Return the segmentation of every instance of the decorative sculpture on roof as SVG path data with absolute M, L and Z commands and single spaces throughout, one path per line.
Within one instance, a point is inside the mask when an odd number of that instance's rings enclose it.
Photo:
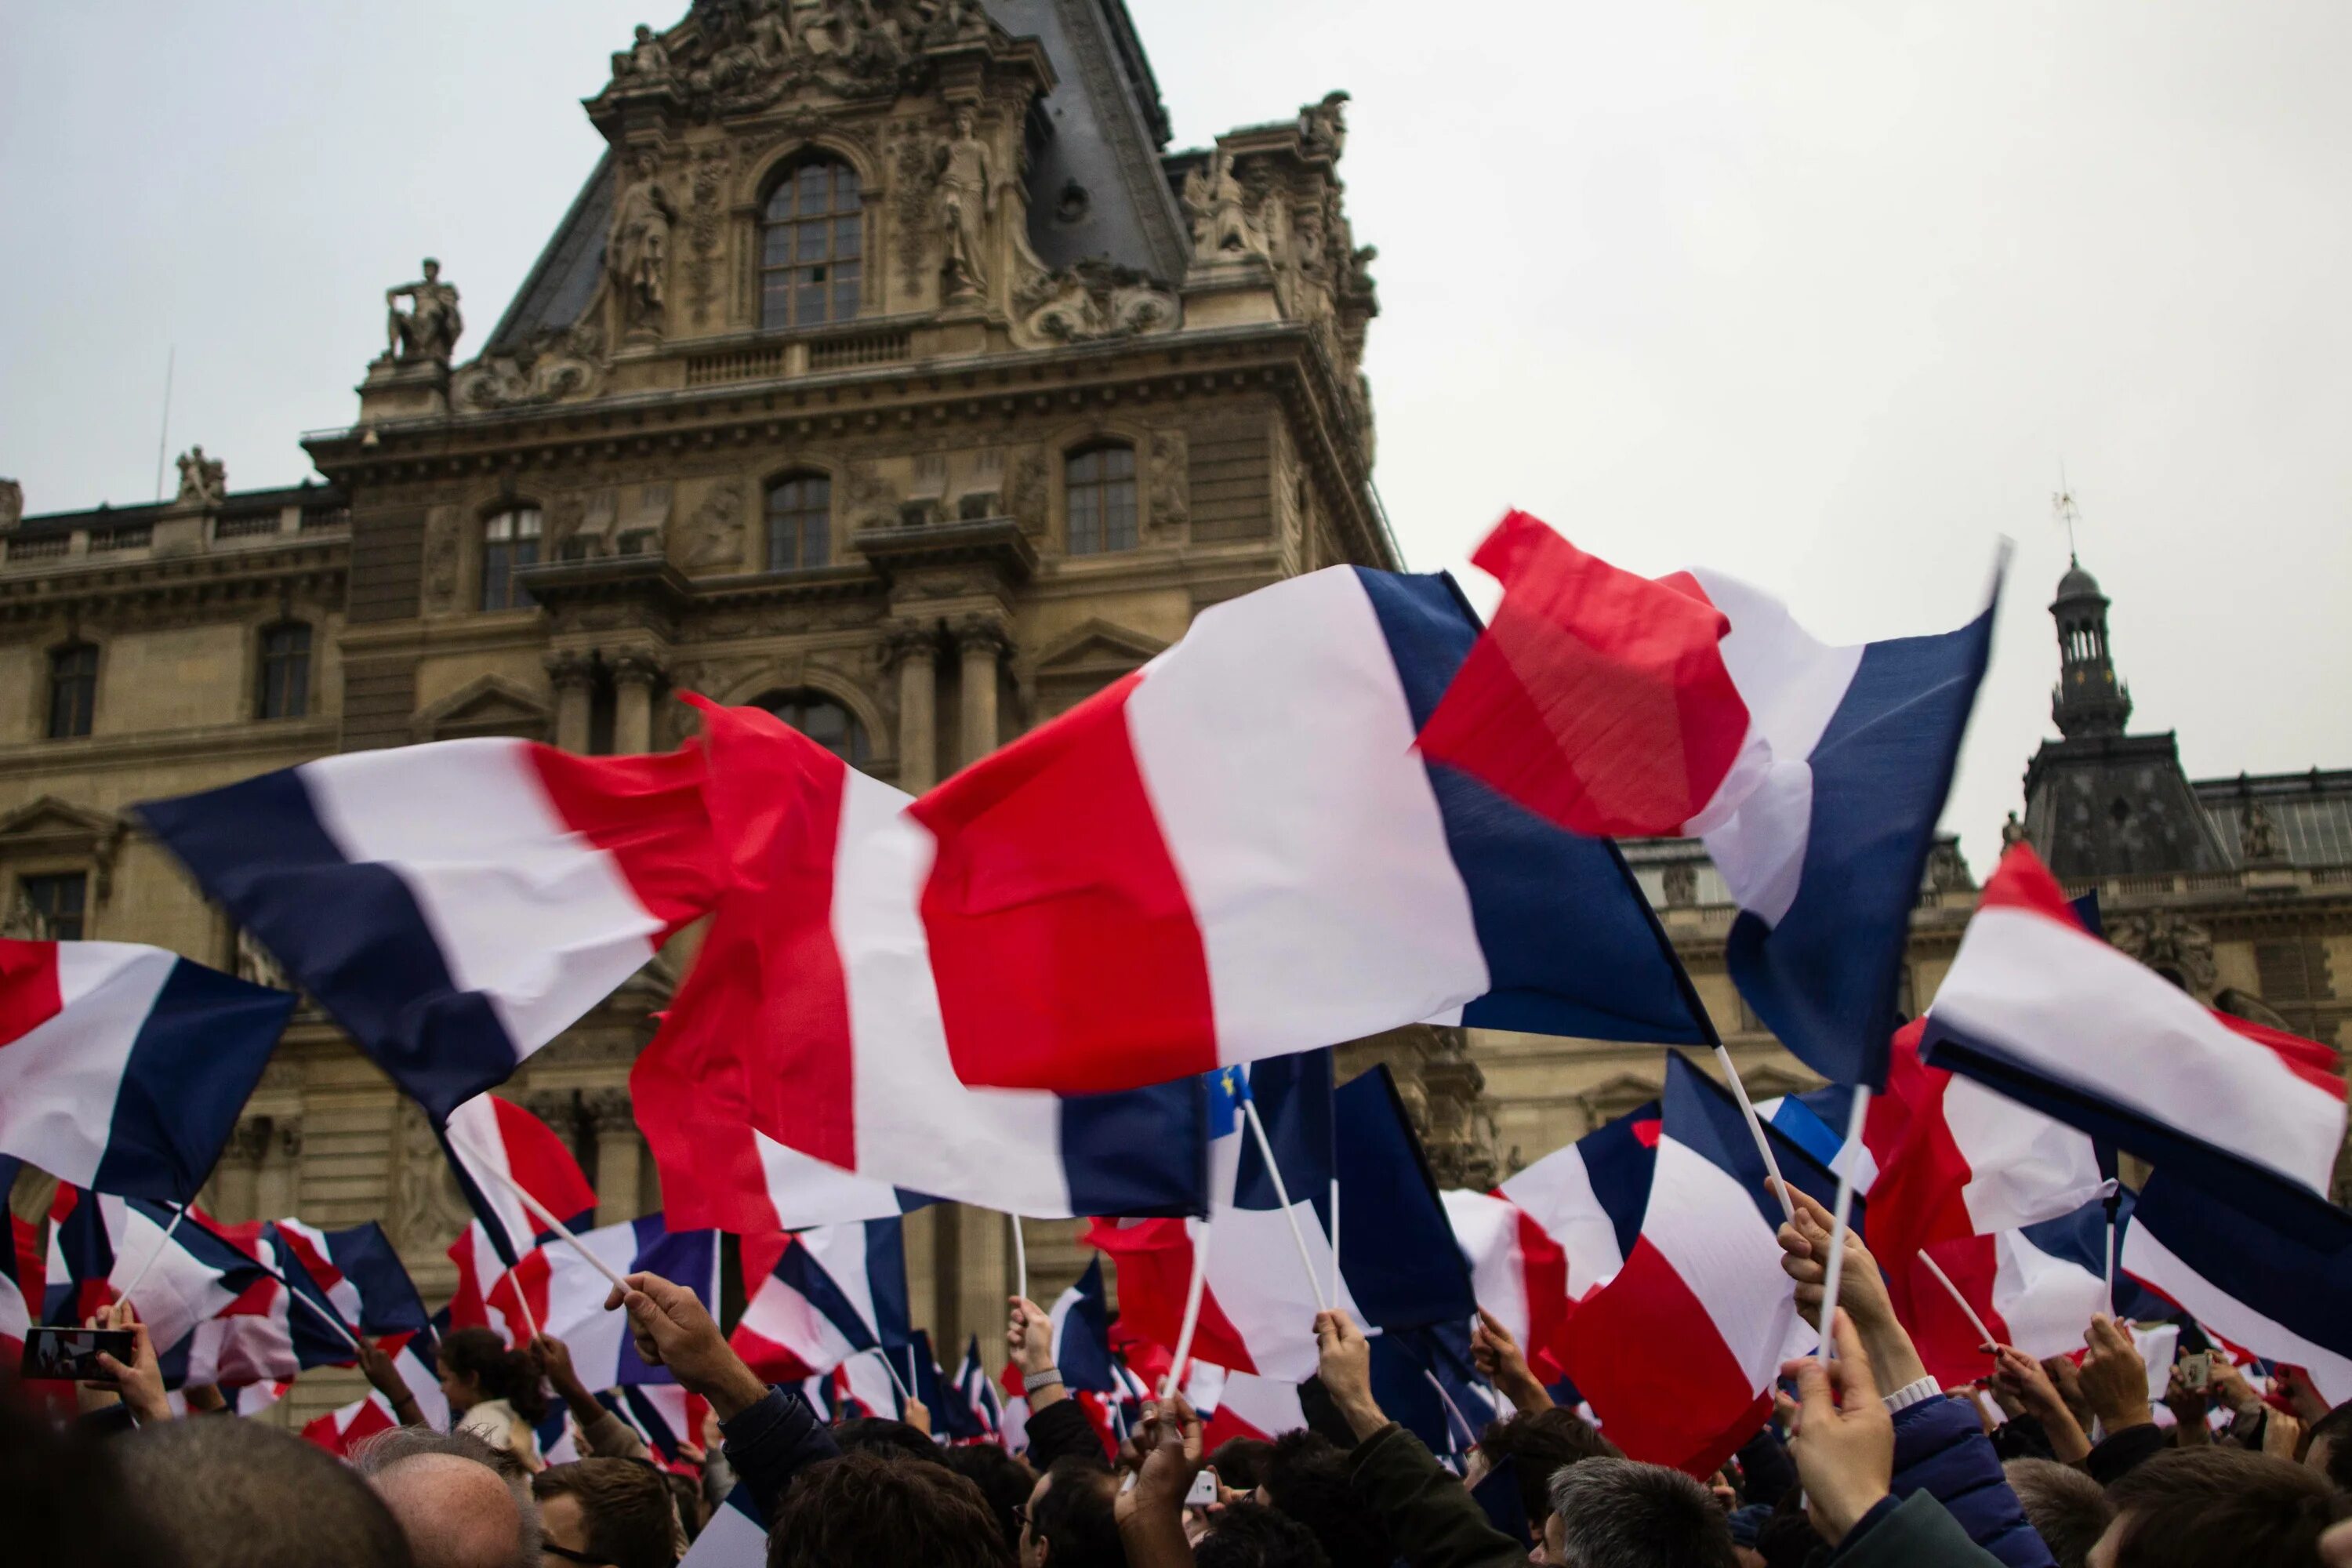
M 423 279 L 386 289 L 388 354 L 399 363 L 449 360 L 463 326 L 457 287 L 440 282 L 440 263 L 428 257 L 422 261 Z M 397 302 L 405 297 L 411 308 L 404 313 Z
M 0 479 L 0 531 L 15 528 L 21 521 L 24 510 L 24 499 L 22 487 L 19 481 L 10 479 Z
M 635 29 L 633 45 L 628 50 L 614 53 L 611 58 L 614 79 L 629 79 L 634 86 L 667 79 L 670 73 L 670 61 L 666 48 L 647 25 L 638 24 Z
M 1096 257 L 1032 280 L 1014 294 L 1014 310 L 1029 331 L 1047 340 L 1063 342 L 1113 340 L 1175 328 L 1181 310 L 1175 294 L 1146 274 Z
M 1325 97 L 1319 103 L 1303 106 L 1300 111 L 1300 135 L 1308 153 L 1324 153 L 1336 160 L 1343 153 L 1347 132 L 1345 108 L 1351 96 L 1344 90 L 1335 90 Z
M 1183 205 L 1192 222 L 1196 258 L 1206 261 L 1234 259 L 1250 255 L 1267 256 L 1269 248 L 1265 237 L 1250 212 L 1247 194 L 1236 174 L 1232 153 L 1220 147 L 1213 152 L 1208 163 L 1187 175 L 1183 190 Z
M 648 149 L 635 153 L 633 175 L 625 174 L 608 240 L 607 259 L 608 276 L 620 304 L 624 331 L 641 338 L 659 338 L 665 327 L 670 237 L 679 209 L 661 180 L 659 157 Z
M 177 501 L 184 504 L 217 505 L 226 499 L 225 462 L 207 458 L 200 443 L 177 458 L 180 484 Z
M 2240 837 L 2242 862 L 2251 865 L 2277 864 L 2286 859 L 2281 834 L 2276 821 L 2258 801 L 2247 800 L 2242 818 Z
M 994 217 L 998 192 L 990 151 L 975 133 L 975 114 L 968 106 L 956 109 L 952 133 L 935 153 L 937 223 L 944 243 L 943 293 L 948 300 L 969 300 L 982 297 L 987 287 L 986 244 L 989 222 Z
M 584 321 L 567 328 L 548 328 L 537 333 L 506 354 L 488 354 L 457 373 L 450 387 L 452 402 L 461 411 L 533 405 L 559 401 L 593 391 L 600 374 L 604 335 L 593 321 Z
M 2000 838 L 2004 852 L 2009 848 L 2027 842 L 2027 832 L 2018 813 L 2012 810 L 2009 813 L 2000 829 Z

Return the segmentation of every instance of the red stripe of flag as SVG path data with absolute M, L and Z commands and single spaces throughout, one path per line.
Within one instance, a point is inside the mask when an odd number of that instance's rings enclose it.
M 63 1011 L 55 943 L 0 939 L 0 1048 L 21 1037 Z
M 1621 1273 L 1578 1308 L 1573 1319 L 1567 1371 L 1601 1420 L 1606 1436 L 1630 1458 L 1707 1476 L 1753 1435 L 1771 1410 L 1769 1395 L 1757 1396 L 1748 1374 L 1725 1343 L 1708 1314 L 1664 1255 L 1646 1237 L 1638 1241 Z

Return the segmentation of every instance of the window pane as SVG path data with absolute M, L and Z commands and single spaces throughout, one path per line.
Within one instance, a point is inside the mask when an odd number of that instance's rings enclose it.
M 20 886 L 26 900 L 40 918 L 49 941 L 82 941 L 86 928 L 86 876 L 77 873 L 26 877 Z
M 1090 487 L 1072 489 L 1068 496 L 1068 548 L 1072 553 L 1091 553 L 1098 550 L 1100 542 L 1099 490 Z
M 772 192 L 766 205 L 765 216 L 772 221 L 780 220 L 790 217 L 793 207 L 793 186 L 792 182 L 784 181 Z
M 541 513 L 536 509 L 527 509 L 516 513 L 515 531 L 518 537 L 536 540 L 541 533 Z
M 834 255 L 842 258 L 852 258 L 860 255 L 862 247 L 862 221 L 857 216 L 836 217 L 833 226 Z
M 513 519 L 510 513 L 499 513 L 488 519 L 486 523 L 484 536 L 487 541 L 505 541 L 512 536 Z
M 829 564 L 830 544 L 828 520 L 823 512 L 814 512 L 803 515 L 802 526 L 802 545 L 800 564 L 804 567 L 814 567 Z
M 1105 489 L 1105 549 L 1108 551 L 1129 550 L 1137 547 L 1139 540 L 1135 487 L 1131 480 L 1115 482 Z
M 503 609 L 509 605 L 508 560 L 509 546 L 499 544 L 486 545 L 483 555 L 482 591 L 482 607 L 487 610 Z
M 861 193 L 859 179 L 855 171 L 845 164 L 835 165 L 835 203 L 836 209 L 854 208 L 859 204 Z
M 1135 472 L 1133 449 L 1124 447 L 1103 448 L 1100 453 L 1105 477 L 1111 479 L 1131 479 Z
M 822 283 L 804 282 L 797 289 L 794 308 L 794 323 L 803 325 L 818 323 L 826 320 L 826 290 Z
M 1096 451 L 1088 451 L 1076 456 L 1068 462 L 1067 478 L 1072 484 L 1089 483 L 1100 478 L 1100 454 Z
M 803 216 L 824 215 L 830 204 L 830 184 L 826 168 L 820 165 L 812 165 L 802 169 L 799 177 L 800 196 L 797 212 Z
M 818 262 L 826 258 L 826 230 L 824 225 L 817 223 L 806 223 L 796 226 L 794 260 L 803 263 Z

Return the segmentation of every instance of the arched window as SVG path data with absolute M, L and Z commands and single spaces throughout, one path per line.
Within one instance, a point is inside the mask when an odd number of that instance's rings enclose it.
M 98 662 L 98 647 L 86 642 L 74 642 L 52 649 L 49 656 L 49 700 L 47 736 L 53 739 L 89 736 L 92 731 Z
M 796 166 L 777 184 L 766 203 L 761 270 L 761 325 L 768 328 L 803 327 L 848 320 L 857 314 L 862 285 L 863 216 L 858 176 L 847 164 L 833 161 L 811 161 Z
M 768 489 L 766 513 L 767 570 L 781 571 L 823 566 L 829 563 L 831 538 L 830 479 L 821 474 L 800 473 L 788 475 L 773 482 Z
M 484 524 L 481 580 L 483 610 L 498 610 L 531 605 L 533 600 L 516 580 L 516 573 L 539 563 L 542 520 L 539 508 L 524 505 L 494 514 Z
M 311 630 L 306 624 L 288 623 L 265 629 L 261 636 L 258 679 L 257 716 L 264 720 L 303 717 L 306 713 L 310 684 Z
M 854 766 L 864 766 L 870 759 L 870 744 L 862 724 L 842 703 L 821 693 L 803 689 L 771 692 L 755 703 Z
M 1108 443 L 1088 447 L 1071 455 L 1066 461 L 1066 486 L 1069 553 L 1076 554 L 1098 553 L 1135 549 L 1139 542 L 1134 449 L 1126 444 Z

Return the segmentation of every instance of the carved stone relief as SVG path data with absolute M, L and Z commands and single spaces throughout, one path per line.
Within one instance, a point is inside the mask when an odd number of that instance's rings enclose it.
M 625 337 L 633 341 L 657 341 L 666 332 L 671 231 L 679 215 L 677 204 L 661 174 L 661 160 L 651 149 L 640 149 L 629 167 L 616 174 L 620 185 L 606 246 L 607 283 L 619 305 L 621 324 Z
M 881 477 L 877 464 L 869 459 L 852 459 L 843 464 L 840 473 L 846 514 L 853 530 L 893 526 L 898 522 L 898 491 Z
M 395 1246 L 411 1254 L 440 1251 L 473 1218 L 438 1141 L 420 1108 L 404 1098 L 398 1103 L 389 1229 Z
M 457 373 L 451 383 L 451 398 L 460 412 L 536 405 L 593 394 L 602 375 L 604 334 L 593 320 L 565 329 L 551 329 L 539 333 L 510 355 L 487 355 Z
M 1014 292 L 1013 308 L 1026 332 L 1039 339 L 1065 342 L 1113 340 L 1177 328 L 1181 308 L 1174 292 L 1139 271 L 1099 258 L 1087 258 L 1069 268 L 1033 279 Z
M 922 296 L 925 261 L 929 254 L 931 226 L 926 219 L 931 206 L 931 190 L 936 174 L 930 152 L 939 143 L 939 132 L 918 120 L 896 121 L 891 132 L 897 144 L 893 158 L 893 221 L 898 259 L 904 291 L 919 299 Z
M 1008 457 L 1002 491 L 1003 510 L 1019 522 L 1025 531 L 1041 534 L 1048 525 L 1049 499 L 1047 462 L 1043 451 L 1027 447 Z
M 2204 927 L 2161 909 L 2151 912 L 2124 916 L 2108 924 L 2107 938 L 2116 948 L 2179 984 L 2200 999 L 2210 998 L 2219 981 L 2211 935 Z
M 14 529 L 24 516 L 24 495 L 21 483 L 12 479 L 0 479 L 0 531 Z
M 716 280 L 722 230 L 724 192 L 732 177 L 732 151 L 730 143 L 717 143 L 698 148 L 692 158 L 690 181 L 691 209 L 688 223 L 688 250 L 687 273 L 688 298 L 695 325 L 706 325 L 716 296 Z
M 426 608 L 433 610 L 453 609 L 458 593 L 463 544 L 458 509 L 450 506 L 435 507 L 429 513 L 425 546 L 424 585 Z
M 1150 521 L 1156 530 L 1171 531 L 1182 528 L 1189 521 L 1189 483 L 1188 440 L 1181 429 L 1155 431 L 1150 441 L 1148 491 Z
M 742 480 L 730 479 L 717 482 L 684 524 L 684 567 L 690 572 L 740 569 L 744 563 L 746 487 Z
M 1247 191 L 1236 174 L 1233 155 L 1221 147 L 1213 152 L 1208 163 L 1186 175 L 1181 202 L 1191 223 L 1195 259 L 1211 262 L 1271 255 L 1271 244 Z

